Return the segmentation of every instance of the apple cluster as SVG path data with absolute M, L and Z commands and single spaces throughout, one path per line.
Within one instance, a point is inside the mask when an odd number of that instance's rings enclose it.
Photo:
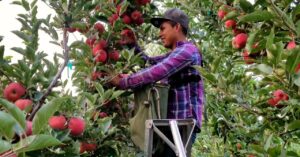
M 255 60 L 255 58 L 254 58 L 257 54 L 259 52 L 253 52 L 250 53 L 245 47 L 247 43 L 248 37 L 247 31 L 239 28 L 235 19 L 226 19 L 225 23 L 225 28 L 229 30 L 232 30 L 234 36 L 232 40 L 232 47 L 235 49 L 244 49 L 242 53 L 243 58 L 246 64 L 253 64 Z M 220 20 L 222 20 L 226 17 L 227 13 L 235 9 L 228 6 L 221 6 L 218 11 L 217 15 Z M 293 37 L 291 41 L 287 43 L 286 49 L 289 50 L 291 50 L 295 48 L 296 47 L 296 43 Z M 252 47 L 254 50 L 258 48 L 260 43 L 256 42 Z M 296 70 L 297 73 L 300 68 L 300 64 L 299 64 Z

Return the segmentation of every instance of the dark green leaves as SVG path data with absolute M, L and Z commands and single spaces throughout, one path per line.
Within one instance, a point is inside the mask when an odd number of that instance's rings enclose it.
M 40 135 L 36 135 L 30 136 L 21 141 L 15 145 L 14 146 L 17 152 L 26 152 L 38 150 L 49 147 L 54 146 L 56 146 L 62 144 L 60 141 L 53 137 L 49 135 L 45 135 L 41 134 Z
M 17 122 L 19 126 L 20 125 L 24 130 L 26 125 L 25 118 L 25 117 L 22 111 L 13 104 L 10 102 L 4 99 L 0 98 L 0 105 L 4 107 Z
M 253 12 L 249 14 L 247 14 L 243 16 L 239 19 L 239 22 L 255 22 L 268 21 L 273 20 L 271 19 L 275 17 L 269 12 L 267 11 L 256 11 L 254 12 Z

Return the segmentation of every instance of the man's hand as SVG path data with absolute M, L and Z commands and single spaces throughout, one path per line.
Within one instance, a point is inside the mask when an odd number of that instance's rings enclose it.
M 129 29 L 124 29 L 121 33 L 121 44 L 126 45 L 132 45 L 136 44 L 136 39 L 135 35 L 133 31 Z
M 119 85 L 120 87 L 120 82 L 122 78 L 127 77 L 128 77 L 128 74 L 119 74 L 117 75 L 112 77 L 112 78 L 110 82 L 111 84 L 118 87 Z

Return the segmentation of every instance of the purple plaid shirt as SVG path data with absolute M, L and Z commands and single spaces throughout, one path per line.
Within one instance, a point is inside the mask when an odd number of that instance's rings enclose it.
M 204 102 L 204 89 L 202 79 L 199 79 L 195 81 L 187 81 L 187 78 L 191 78 L 188 76 L 200 76 L 198 71 L 191 67 L 193 65 L 201 65 L 202 60 L 198 49 L 193 43 L 189 42 L 178 42 L 176 48 L 171 52 L 161 56 L 153 57 L 149 57 L 145 55 L 141 55 L 144 59 L 149 61 L 153 65 L 149 67 L 127 77 L 122 79 L 120 83 L 120 88 L 125 89 L 130 88 L 134 88 L 139 87 L 146 84 L 154 83 L 161 80 L 167 80 L 171 85 L 169 92 L 168 109 L 168 113 L 167 118 L 174 119 L 178 119 L 195 118 L 197 121 L 197 125 L 200 129 L 202 122 L 202 114 Z M 178 82 L 174 85 L 172 85 L 172 82 Z

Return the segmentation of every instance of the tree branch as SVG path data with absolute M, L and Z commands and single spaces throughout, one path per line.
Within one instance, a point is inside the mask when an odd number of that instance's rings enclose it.
M 66 67 L 69 60 L 69 47 L 67 46 L 68 40 L 68 34 L 66 29 L 64 29 L 63 34 L 63 49 L 64 61 L 59 70 L 55 76 L 51 83 L 48 87 L 46 91 L 42 96 L 27 119 L 30 120 L 32 120 L 36 113 L 41 107 L 44 103 L 46 99 L 46 97 L 50 94 L 52 90 L 55 86 L 57 83 L 59 78 L 61 78 L 61 75 L 65 67 Z

